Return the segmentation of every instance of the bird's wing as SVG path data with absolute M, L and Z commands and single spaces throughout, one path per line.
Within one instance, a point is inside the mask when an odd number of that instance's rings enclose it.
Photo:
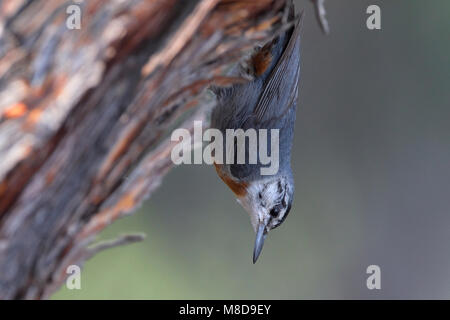
M 286 47 L 282 55 L 266 81 L 265 87 L 254 110 L 254 114 L 258 121 L 264 122 L 281 117 L 287 113 L 291 107 L 296 104 L 298 88 L 300 68 L 300 41 L 301 17 L 297 22 Z

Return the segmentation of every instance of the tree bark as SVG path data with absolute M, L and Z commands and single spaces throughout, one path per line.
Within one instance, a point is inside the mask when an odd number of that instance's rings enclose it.
M 167 137 L 175 127 L 192 128 L 192 119 L 206 119 L 207 110 L 215 104 L 214 99 L 205 89 L 211 84 L 226 85 L 243 80 L 232 76 L 229 71 L 255 45 L 264 43 L 282 29 L 285 0 L 160 0 L 110 1 L 92 0 L 81 2 L 81 30 L 70 30 L 66 25 L 68 6 L 78 2 L 54 0 L 0 0 L 0 299 L 39 299 L 48 297 L 64 282 L 68 265 L 81 264 L 100 249 L 138 240 L 141 236 L 128 236 L 93 248 L 89 246 L 99 232 L 118 218 L 133 211 L 159 184 L 172 165 L 170 154 L 173 143 Z

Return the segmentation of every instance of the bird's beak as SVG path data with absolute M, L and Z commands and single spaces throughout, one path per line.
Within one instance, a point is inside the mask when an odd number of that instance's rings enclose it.
M 253 263 L 257 263 L 256 262 L 262 250 L 264 243 L 264 241 L 267 235 L 266 229 L 266 225 L 264 222 L 260 222 L 257 230 L 255 242 L 253 254 Z

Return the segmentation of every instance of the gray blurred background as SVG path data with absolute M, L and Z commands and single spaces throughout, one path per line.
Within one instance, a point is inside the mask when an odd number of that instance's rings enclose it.
M 339 0 L 325 2 L 332 34 L 324 36 L 320 31 L 309 1 L 296 1 L 298 9 L 304 8 L 306 12 L 302 44 L 302 75 L 292 162 L 296 185 L 294 205 L 285 223 L 270 234 L 258 263 L 254 266 L 251 260 L 254 236 L 248 216 L 235 200 L 234 196 L 216 175 L 214 167 L 193 165 L 177 167 L 166 178 L 162 186 L 134 216 L 120 220 L 102 234 L 105 239 L 125 232 L 144 231 L 148 236 L 143 243 L 117 248 L 101 253 L 86 264 L 82 272 L 82 290 L 60 290 L 53 298 L 60 299 L 308 299 L 450 298 L 450 0 L 402 0 L 392 1 Z M 366 28 L 366 8 L 371 4 L 380 5 L 382 12 L 382 31 L 371 31 Z M 373 263 L 381 267 L 381 290 L 368 290 L 366 286 L 366 268 Z

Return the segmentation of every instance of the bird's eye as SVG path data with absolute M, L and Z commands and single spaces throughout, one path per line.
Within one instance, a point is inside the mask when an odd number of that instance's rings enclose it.
M 280 211 L 279 207 L 277 206 L 275 206 L 275 207 L 271 209 L 269 213 L 272 217 L 276 218 L 278 215 Z

